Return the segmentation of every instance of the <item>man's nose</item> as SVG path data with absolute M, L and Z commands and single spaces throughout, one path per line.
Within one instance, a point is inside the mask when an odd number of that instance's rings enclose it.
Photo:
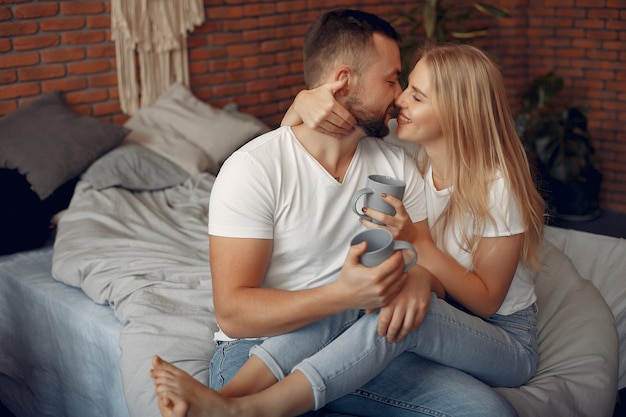
M 397 81 L 396 80 L 395 87 L 395 97 L 396 101 L 401 95 L 403 91 L 401 86 L 399 82 Z

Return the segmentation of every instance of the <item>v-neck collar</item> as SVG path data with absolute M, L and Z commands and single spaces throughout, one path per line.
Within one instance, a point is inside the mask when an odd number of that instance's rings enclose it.
M 307 156 L 309 158 L 324 172 L 326 177 L 330 181 L 338 186 L 341 186 L 348 181 L 347 180 L 351 174 L 356 159 L 360 158 L 361 148 L 361 142 L 363 139 L 359 140 L 353 155 L 343 177 L 343 181 L 339 182 L 305 147 L 290 128 L 293 139 L 299 147 Z

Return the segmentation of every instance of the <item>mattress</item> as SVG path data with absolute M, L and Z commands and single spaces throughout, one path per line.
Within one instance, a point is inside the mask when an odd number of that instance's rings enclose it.
M 19 417 L 65 416 L 70 417 L 128 416 L 119 368 L 120 349 L 118 343 L 122 325 L 115 317 L 110 307 L 96 304 L 80 290 L 54 280 L 51 276 L 52 247 L 0 257 L 0 393 L 0 400 Z

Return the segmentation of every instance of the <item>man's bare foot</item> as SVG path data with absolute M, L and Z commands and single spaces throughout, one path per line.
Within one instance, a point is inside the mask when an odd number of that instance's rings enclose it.
M 199 382 L 186 372 L 165 361 L 158 356 L 154 356 L 152 362 L 153 368 L 150 372 L 158 399 L 159 408 L 163 417 L 179 417 L 242 416 L 241 410 L 236 410 L 234 402 Z

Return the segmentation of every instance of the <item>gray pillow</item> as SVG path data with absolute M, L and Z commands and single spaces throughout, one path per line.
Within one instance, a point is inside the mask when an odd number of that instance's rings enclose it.
M 111 151 L 94 162 L 83 175 L 82 179 L 90 183 L 93 188 L 100 190 L 111 187 L 118 186 L 133 191 L 148 191 L 164 189 L 177 185 L 185 181 L 189 176 L 183 169 L 152 151 L 142 146 L 133 144 L 125 144 Z
M 56 189 L 69 180 L 79 176 L 94 160 L 119 144 L 129 132 L 125 127 L 105 122 L 94 117 L 82 116 L 74 112 L 63 103 L 59 90 L 43 95 L 37 100 L 22 107 L 0 119 L 0 168 L 16 169 L 25 176 L 36 194 L 43 200 L 52 194 Z
M 180 83 L 173 83 L 153 104 L 140 108 L 124 125 L 133 131 L 129 140 L 146 147 L 181 167 L 192 176 L 205 171 L 217 174 L 220 166 L 234 151 L 248 141 L 266 130 L 263 123 L 251 116 L 247 117 L 235 110 L 227 111 L 213 107 L 196 98 L 189 89 Z

